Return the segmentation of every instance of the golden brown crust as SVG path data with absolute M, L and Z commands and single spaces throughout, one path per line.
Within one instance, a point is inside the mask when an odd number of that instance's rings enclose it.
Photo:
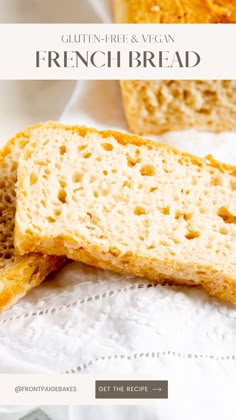
M 0 312 L 10 307 L 20 299 L 27 293 L 35 287 L 41 284 L 49 274 L 61 268 L 67 261 L 67 259 L 63 257 L 47 256 L 40 254 L 30 254 L 23 257 L 18 257 L 18 259 L 5 267 L 5 269 L 0 271 L 0 282 L 4 284 L 4 287 L 0 294 Z
M 19 139 L 24 147 L 28 142 L 30 137 L 30 135 L 33 130 L 41 127 L 42 123 L 37 123 L 37 124 L 30 126 L 29 126 L 24 130 L 18 133 L 13 137 L 9 140 L 7 142 L 1 149 L 0 152 L 0 162 L 4 162 L 2 161 L 10 154 L 14 153 L 14 148 L 17 147 L 17 141 L 18 143 Z
M 214 1 L 216 0 L 114 0 L 114 17 L 116 23 L 198 23 L 236 23 L 236 1 L 222 0 Z
M 20 152 L 26 145 L 29 141 L 32 132 L 40 127 L 41 123 L 27 128 L 8 141 L 0 151 L 0 180 L 2 183 L 2 188 L 0 196 L 1 230 L 0 239 L 0 249 L 1 253 L 0 262 L 0 311 L 4 310 L 17 301 L 33 288 L 40 284 L 46 277 L 50 273 L 58 269 L 65 263 L 66 259 L 61 257 L 47 256 L 40 254 L 30 254 L 23 257 L 19 257 L 15 255 L 13 243 L 13 232 L 15 208 L 15 188 L 17 165 Z M 6 193 L 9 198 L 5 199 Z
M 178 285 L 193 286 L 197 286 L 201 285 L 210 295 L 225 301 L 236 304 L 236 279 L 218 271 L 211 267 L 206 268 L 200 265 L 194 267 L 185 263 L 178 263 L 174 260 L 170 258 L 162 261 L 157 258 L 150 259 L 148 256 L 129 253 L 120 257 L 112 249 L 108 252 L 104 252 L 99 246 L 89 244 L 84 237 L 80 239 L 84 246 L 76 249 L 71 237 L 66 237 L 66 234 L 62 237 L 50 238 L 46 236 L 40 235 L 40 239 L 34 236 L 31 243 L 28 238 L 24 243 L 23 237 L 23 247 L 27 247 L 31 248 L 36 245 L 44 252 L 54 255 L 65 255 L 72 260 L 76 260 L 100 268 L 114 271 L 123 274 L 130 274 L 140 277 L 148 278 L 159 283 L 166 283 Z M 199 276 L 192 274 L 197 271 L 201 272 L 201 279 L 199 282 Z M 70 242 L 72 246 L 69 246 Z
M 110 255 L 110 261 L 104 261 L 104 255 L 94 254 L 95 249 L 92 254 L 83 249 L 75 250 L 70 250 L 68 255 L 68 248 L 64 248 L 64 252 L 72 259 L 78 260 L 87 264 L 101 268 L 111 270 L 123 274 L 131 273 L 133 275 L 140 277 L 148 278 L 159 283 L 166 283 L 175 285 L 192 286 L 199 286 L 199 282 L 192 280 L 185 280 L 188 277 L 188 266 L 179 264 L 178 267 L 175 262 L 170 259 L 163 262 L 157 260 L 151 262 L 152 268 L 147 268 L 147 265 L 141 266 L 140 265 L 144 259 L 144 256 L 133 255 L 128 257 L 125 262 L 111 254 Z M 236 279 L 222 274 L 216 273 L 213 269 L 209 267 L 208 271 L 202 279 L 201 286 L 212 296 L 222 300 L 230 302 L 236 305 Z M 57 248 L 51 248 L 51 253 L 57 253 Z M 157 272 L 163 271 L 163 268 L 166 272 L 166 276 Z M 206 271 L 204 267 L 199 266 L 197 269 Z M 189 270 L 192 273 L 192 268 L 190 265 Z M 178 279 L 178 272 L 180 276 Z
M 81 261 L 104 269 L 108 269 L 123 273 L 129 273 L 137 276 L 149 278 L 159 282 L 169 282 L 174 284 L 193 285 L 197 285 L 201 284 L 210 294 L 224 300 L 236 303 L 236 279 L 217 270 L 212 267 L 205 267 L 183 263 L 179 263 L 171 257 L 164 261 L 160 260 L 157 256 L 150 258 L 150 255 L 135 255 L 129 251 L 124 255 L 120 256 L 113 248 L 105 252 L 102 247 L 88 242 L 85 237 L 80 237 L 80 243 L 84 245 L 78 249 L 78 242 L 64 232 L 62 236 L 50 237 L 42 233 L 25 237 L 16 226 L 15 237 L 19 252 L 23 251 L 27 252 L 32 249 L 38 250 L 54 255 L 65 255 L 72 259 Z M 112 137 L 122 144 L 134 144 L 138 146 L 145 146 L 152 149 L 163 149 L 168 150 L 176 155 L 181 161 L 187 161 L 192 165 L 196 165 L 200 167 L 207 166 L 217 169 L 223 173 L 228 173 L 233 176 L 236 176 L 236 167 L 218 162 L 209 156 L 205 159 L 196 157 L 189 154 L 178 151 L 170 146 L 158 143 L 127 134 L 109 130 L 101 131 L 91 128 L 72 126 L 74 127 L 66 126 L 51 121 L 47 125 L 48 129 L 51 129 L 75 132 L 84 137 L 88 133 L 97 133 L 105 138 Z M 21 179 L 19 179 L 19 191 L 21 187 Z

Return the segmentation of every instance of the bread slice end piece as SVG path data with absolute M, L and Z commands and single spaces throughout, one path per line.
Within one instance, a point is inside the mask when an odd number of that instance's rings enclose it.
M 36 132 L 43 125 L 39 123 L 26 129 L 15 136 L 6 143 L 0 151 L 0 312 L 10 307 L 15 303 L 33 288 L 37 286 L 52 272 L 58 269 L 64 265 L 67 260 L 63 257 L 59 257 L 37 254 L 31 254 L 20 257 L 16 255 L 13 241 L 16 204 L 16 192 L 17 170 L 18 163 L 22 152 L 30 140 L 32 134 Z

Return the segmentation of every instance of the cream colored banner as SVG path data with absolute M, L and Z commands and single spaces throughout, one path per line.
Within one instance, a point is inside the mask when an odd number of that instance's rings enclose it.
M 36 375 L 2 374 L 0 384 L 0 405 L 94 405 L 105 404 L 112 405 L 116 404 L 120 405 L 123 404 L 132 405 L 154 403 L 157 401 L 168 399 L 168 381 L 155 379 L 122 377 L 118 378 L 99 377 L 81 374 Z
M 96 24 L 0 24 L 0 79 L 4 80 L 15 79 L 81 79 L 209 79 L 236 79 L 236 55 L 234 44 L 236 37 L 236 24 L 211 25 L 206 24 L 178 25 L 174 24 L 146 25 Z

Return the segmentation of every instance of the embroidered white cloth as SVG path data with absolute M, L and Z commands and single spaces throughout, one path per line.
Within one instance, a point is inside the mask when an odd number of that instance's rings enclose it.
M 52 419 L 82 419 L 111 420 L 125 419 L 165 420 L 177 418 L 192 420 L 199 419 L 234 419 L 235 415 L 236 319 L 236 310 L 207 296 L 203 291 L 171 286 L 159 286 L 147 280 L 121 276 L 77 263 L 73 263 L 29 294 L 11 309 L 0 315 L 0 373 L 48 373 L 71 372 L 77 373 L 132 374 L 152 375 L 156 379 L 169 379 L 169 399 L 142 407 L 41 407 Z M 123 111 L 119 83 L 115 81 L 88 81 L 76 83 L 71 98 L 61 112 L 61 121 L 70 124 L 85 124 L 101 128 L 127 129 Z M 236 133 L 216 135 L 191 131 L 165 134 L 158 139 L 187 151 L 201 155 L 212 153 L 217 159 L 236 164 Z M 108 22 L 110 18 L 110 1 L 91 0 L 83 4 L 89 17 L 89 9 L 94 20 Z M 33 408 L 5 407 L 0 408 L 0 420 L 17 420 Z M 48 120 L 53 112 L 51 100 L 47 102 L 47 91 L 41 99 L 42 116 L 47 111 Z M 1 126 L 4 132 L 4 124 L 1 120 Z M 32 2 L 40 7 L 40 2 Z M 83 13 L 78 20 L 83 21 Z

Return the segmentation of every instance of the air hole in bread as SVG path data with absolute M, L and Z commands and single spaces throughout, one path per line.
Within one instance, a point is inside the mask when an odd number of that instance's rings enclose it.
M 191 220 L 192 216 L 192 213 L 185 213 L 180 211 L 176 211 L 175 215 L 175 219 L 178 220 L 182 218 L 186 221 L 187 221 Z
M 222 207 L 218 209 L 217 215 L 222 218 L 223 221 L 227 224 L 236 224 L 236 216 L 231 213 L 226 207 Z
M 66 203 L 66 197 L 67 195 L 65 190 L 64 189 L 60 189 L 58 193 L 58 197 L 59 201 L 63 204 Z
M 30 185 L 31 185 L 35 184 L 38 180 L 38 178 L 33 172 L 30 176 Z
M 233 191 L 236 190 L 236 180 L 231 180 L 231 184 L 230 182 L 231 188 Z
M 222 186 L 222 178 L 219 176 L 214 176 L 211 181 L 210 184 L 212 186 Z
M 124 181 L 122 185 L 122 187 L 126 187 L 130 188 L 131 186 L 131 182 L 129 181 Z
M 17 169 L 17 165 L 18 166 L 16 162 L 12 162 L 11 167 L 11 172 L 13 172 Z
M 191 95 L 191 94 L 188 90 L 184 89 L 183 92 L 183 97 L 185 100 L 189 98 Z
M 6 203 L 10 204 L 12 201 L 12 196 L 8 193 L 7 192 L 4 198 L 5 203 Z
M 118 257 L 119 256 L 121 252 L 118 248 L 114 247 L 111 247 L 109 251 L 111 255 L 115 256 L 113 257 Z
M 109 194 L 109 190 L 108 189 L 104 189 L 101 191 L 103 196 L 107 196 Z
M 48 218 L 47 216 L 47 221 L 50 223 L 54 223 L 57 221 L 55 219 L 50 216 Z
M 60 155 L 64 155 L 66 153 L 66 149 L 65 145 L 61 145 L 59 149 Z
M 67 182 L 63 180 L 60 180 L 59 182 L 60 186 L 62 189 L 67 186 Z
M 231 81 L 229 80 L 224 80 L 220 83 L 222 83 L 223 88 L 227 89 L 230 85 Z
M 25 153 L 25 158 L 27 159 L 31 158 L 33 151 L 31 150 L 26 150 Z
M 189 195 L 190 193 L 190 191 L 188 190 L 181 189 L 181 193 L 186 194 L 184 195 Z
M 207 115 L 211 114 L 212 111 L 211 108 L 201 107 L 203 108 L 201 108 L 197 110 L 195 111 L 200 114 Z M 209 121 L 208 122 L 209 124 Z
M 155 174 L 155 167 L 152 165 L 144 165 L 140 170 L 140 174 L 143 176 L 154 176 Z
M 38 165 L 42 167 L 49 164 L 49 162 L 48 161 L 44 161 L 40 160 L 41 161 L 36 161 L 36 165 Z
M 87 145 L 81 145 L 78 147 L 78 151 L 82 151 L 86 149 L 87 147 Z
M 170 213 L 170 208 L 168 207 L 163 207 L 165 208 L 161 208 L 160 210 L 163 215 L 169 215 Z
M 96 176 L 92 176 L 89 178 L 89 182 L 92 183 L 96 182 L 97 181 L 97 177 Z
M 154 105 L 153 105 L 149 103 L 145 106 L 147 112 L 149 113 L 147 114 L 154 114 L 155 110 L 155 109 Z
M 12 254 L 8 253 L 6 253 L 5 255 L 4 253 L 4 258 L 7 259 L 11 259 L 12 258 Z
M 133 167 L 137 164 L 139 160 L 132 159 L 128 154 L 127 159 L 127 163 L 129 167 Z
M 196 185 L 197 183 L 197 178 L 192 178 L 191 183 L 192 185 Z
M 104 150 L 108 151 L 112 151 L 113 149 L 113 145 L 109 143 L 102 143 L 102 146 Z
M 191 240 L 195 239 L 200 237 L 200 232 L 194 231 L 189 231 L 185 236 L 186 239 Z
M 184 213 L 183 216 L 184 220 L 187 221 L 191 220 L 192 216 L 192 213 Z
M 72 179 L 73 183 L 77 183 L 81 182 L 82 178 L 82 174 L 78 172 L 75 172 L 73 175 Z
M 139 206 L 134 209 L 134 214 L 138 216 L 146 214 L 146 209 L 142 208 L 144 207 L 139 207 Z
M 62 214 L 62 210 L 60 209 L 56 209 L 54 212 L 54 216 L 57 217 L 61 215 Z
M 231 91 L 227 91 L 226 94 L 227 97 L 232 100 L 234 97 L 232 92 Z
M 228 230 L 224 227 L 222 227 L 219 229 L 219 233 L 223 235 L 227 235 L 228 234 Z
M 205 96 L 205 97 L 209 99 L 210 98 L 214 100 L 216 99 L 216 92 L 212 90 L 208 89 L 207 89 L 203 91 L 203 93 Z
M 183 217 L 183 212 L 179 211 L 176 211 L 175 215 L 175 219 L 178 220 Z
M 89 231 L 90 230 L 94 231 L 95 229 L 95 227 L 94 226 L 90 226 L 86 225 L 86 227 Z

